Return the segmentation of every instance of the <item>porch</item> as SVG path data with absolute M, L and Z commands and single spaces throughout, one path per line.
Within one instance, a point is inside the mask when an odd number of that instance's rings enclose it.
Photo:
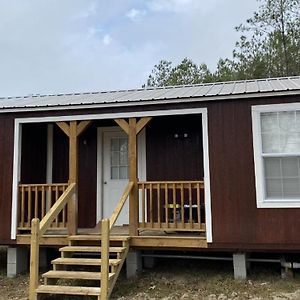
M 147 125 L 152 121 L 152 117 L 117 119 L 112 120 L 124 131 L 123 135 L 114 135 L 105 144 L 105 135 L 101 140 L 103 153 L 108 146 L 108 156 L 101 156 L 101 163 L 97 157 L 97 173 L 101 165 L 101 185 L 102 192 L 101 213 L 97 212 L 100 217 L 95 226 L 79 227 L 78 209 L 82 193 L 82 185 L 80 193 L 79 168 L 79 144 L 87 145 L 88 141 L 79 139 L 92 126 L 93 120 L 76 121 L 61 121 L 54 124 L 68 140 L 68 180 L 60 183 L 32 183 L 32 178 L 27 182 L 21 182 L 14 188 L 17 203 L 16 236 L 17 244 L 31 244 L 30 294 L 33 300 L 40 293 L 52 293 L 56 291 L 51 283 L 53 278 L 81 278 L 79 272 L 57 271 L 55 265 L 53 270 L 44 274 L 46 284 L 38 286 L 39 249 L 41 245 L 61 246 L 62 256 L 60 260 L 67 264 L 69 255 L 76 257 L 77 252 L 92 252 L 101 256 L 100 263 L 101 274 L 83 274 L 90 279 L 101 278 L 101 292 L 98 287 L 84 292 L 106 299 L 110 294 L 130 248 L 139 249 L 155 248 L 176 249 L 196 249 L 207 247 L 207 214 L 210 209 L 207 205 L 206 188 L 203 178 L 206 150 L 202 150 L 205 144 L 201 138 L 206 127 L 206 119 L 201 114 L 202 125 L 193 136 L 199 147 L 189 152 L 190 157 L 183 162 L 191 164 L 186 170 L 198 173 L 189 180 L 173 180 L 180 172 L 174 161 L 172 178 L 162 180 L 157 168 L 153 173 L 159 180 L 139 180 L 138 153 L 138 136 Z M 19 178 L 26 178 L 27 169 L 21 168 L 26 156 L 22 155 L 22 162 L 17 160 Z M 183 142 L 175 144 L 184 154 L 194 141 Z M 83 292 L 82 287 L 64 287 L 60 290 L 78 294 Z M 116 255 L 118 263 L 110 270 L 110 257 Z M 189 133 L 172 134 L 173 139 L 187 138 Z M 105 198 L 105 189 L 110 192 L 114 189 L 119 189 L 123 186 L 121 193 L 111 193 Z M 86 169 L 85 180 L 95 180 Z M 84 267 L 86 260 L 75 261 Z M 84 216 L 90 219 L 95 210 Z M 24 144 L 24 138 L 19 135 L 19 140 Z M 108 163 L 106 174 L 103 166 Z M 172 147 L 166 155 L 172 155 Z M 100 133 L 96 125 L 94 131 Z M 107 182 L 113 183 L 109 189 Z M 160 170 L 165 177 L 165 170 Z M 151 178 L 151 171 L 146 175 Z M 111 202 L 111 207 L 104 207 Z M 129 220 L 125 223 L 124 215 Z M 118 247 L 110 247 L 117 243 Z M 126 141 L 124 134 L 128 137 Z

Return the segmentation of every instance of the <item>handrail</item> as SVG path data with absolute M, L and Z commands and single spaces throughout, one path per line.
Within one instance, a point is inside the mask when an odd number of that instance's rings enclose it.
M 75 189 L 76 185 L 75 183 L 71 183 L 65 191 L 52 207 L 50 209 L 41 221 L 40 224 L 40 236 L 42 236 L 61 211 L 64 207 L 68 201 L 71 196 L 72 196 Z
M 50 226 L 50 225 L 55 219 L 73 195 L 76 187 L 76 183 L 71 183 L 57 201 L 46 214 L 41 221 L 38 218 L 34 218 L 31 222 L 31 236 L 30 259 L 30 269 L 29 292 L 29 299 L 36 299 L 36 290 L 38 286 L 39 270 L 39 241 L 42 236 L 45 232 Z
M 112 214 L 112 215 L 109 220 L 110 222 L 110 228 L 109 226 L 110 230 L 114 225 L 120 213 L 121 212 L 124 205 L 134 185 L 134 184 L 131 180 L 127 185 L 119 201 Z
M 107 300 L 109 296 L 109 275 L 108 277 L 109 271 L 109 250 L 110 232 L 113 227 L 123 208 L 130 193 L 134 186 L 134 182 L 130 181 L 127 185 L 111 216 L 109 219 L 102 219 L 101 222 L 101 281 L 100 279 L 101 285 L 101 291 L 100 300 Z

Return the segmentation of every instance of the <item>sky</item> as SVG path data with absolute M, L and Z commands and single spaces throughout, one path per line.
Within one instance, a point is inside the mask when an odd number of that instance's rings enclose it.
M 163 58 L 177 64 L 186 56 L 198 64 L 205 62 L 213 70 L 219 58 L 230 57 L 235 43 L 240 35 L 233 28 L 253 15 L 259 3 L 255 0 L 89 0 L 0 0 L 0 97 L 36 94 L 49 94 L 127 89 L 140 88 L 146 81 L 154 66 Z

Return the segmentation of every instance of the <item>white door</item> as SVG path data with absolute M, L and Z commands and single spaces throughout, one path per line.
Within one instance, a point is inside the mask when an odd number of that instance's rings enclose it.
M 119 130 L 113 131 L 103 131 L 103 169 L 103 174 L 102 178 L 103 182 L 103 195 L 102 210 L 103 208 L 102 217 L 105 218 L 109 218 L 116 206 L 128 182 L 128 138 L 126 134 Z M 116 225 L 129 224 L 129 211 L 128 200 L 124 206 L 122 211 L 118 218 Z
M 98 129 L 97 156 L 97 221 L 99 221 L 103 218 L 109 218 L 116 206 L 128 182 L 128 136 L 118 127 L 103 127 Z M 138 139 L 138 178 L 141 180 L 146 180 L 146 138 L 145 129 L 140 132 Z M 128 198 L 119 217 L 116 224 L 121 225 L 129 223 L 129 202 Z

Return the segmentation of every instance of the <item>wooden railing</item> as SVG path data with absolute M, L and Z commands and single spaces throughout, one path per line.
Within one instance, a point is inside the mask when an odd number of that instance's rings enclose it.
M 76 183 L 71 183 L 65 190 L 61 196 L 57 200 L 42 219 L 41 221 L 37 218 L 32 219 L 31 224 L 31 237 L 30 260 L 30 270 L 29 293 L 29 299 L 36 299 L 36 290 L 38 286 L 39 276 L 39 243 L 40 239 L 43 235 L 50 227 L 53 221 L 57 219 L 59 215 L 66 206 L 67 204 L 75 195 Z
M 105 300 L 108 299 L 111 289 L 112 291 L 113 285 L 109 286 L 109 250 L 110 232 L 114 225 L 125 204 L 134 185 L 134 182 L 129 182 L 126 187 L 117 205 L 114 210 L 110 219 L 103 219 L 101 222 L 101 299 Z
M 204 191 L 204 181 L 150 181 L 148 182 L 138 182 L 139 206 L 139 232 L 146 229 L 153 230 L 162 230 L 167 231 L 172 230 L 181 231 L 205 231 Z
M 30 230 L 31 226 L 31 220 L 34 218 L 43 219 L 49 210 L 58 200 L 68 187 L 68 183 L 59 183 L 55 184 L 19 184 L 19 209 L 18 230 Z M 65 207 L 56 218 L 51 225 L 51 229 L 67 228 L 67 207 Z

